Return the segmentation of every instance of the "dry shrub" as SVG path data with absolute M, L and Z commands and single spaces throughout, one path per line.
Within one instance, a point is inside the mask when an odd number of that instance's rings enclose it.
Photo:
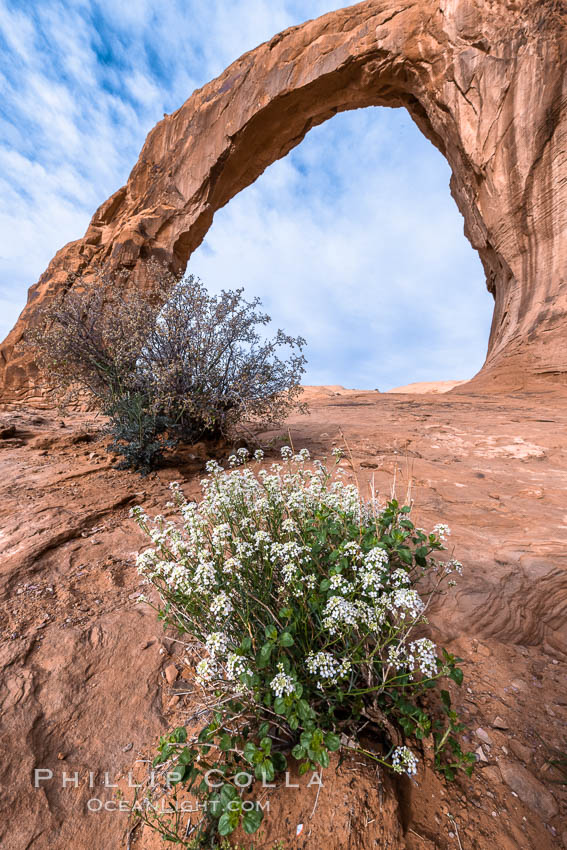
M 243 289 L 222 291 L 219 295 L 210 295 L 199 279 L 191 275 L 176 277 L 151 261 L 145 269 L 147 282 L 143 292 L 124 285 L 123 281 L 102 271 L 92 280 L 75 279 L 68 291 L 56 297 L 43 312 L 39 325 L 28 332 L 26 345 L 33 348 L 37 362 L 50 384 L 60 392 L 86 391 L 93 405 L 109 417 L 114 449 L 124 457 L 123 466 L 147 470 L 160 463 L 164 449 L 180 441 L 233 439 L 245 423 L 261 429 L 280 422 L 294 409 L 302 409 L 300 380 L 304 371 L 303 340 L 278 330 L 274 338 L 265 338 L 262 331 L 271 318 L 260 310 L 260 299 L 245 300 Z

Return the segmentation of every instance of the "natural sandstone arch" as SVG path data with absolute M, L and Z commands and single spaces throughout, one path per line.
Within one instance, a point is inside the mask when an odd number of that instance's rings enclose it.
M 204 237 L 216 211 L 304 138 L 309 129 L 340 111 L 373 105 L 405 106 L 423 132 L 445 155 L 452 169 L 451 191 L 465 219 L 465 233 L 482 259 L 495 307 L 487 360 L 481 374 L 503 384 L 517 375 L 567 372 L 567 348 L 561 344 L 567 313 L 567 139 L 565 67 L 567 63 L 566 10 L 565 0 L 403 0 L 369 0 L 284 31 L 236 61 L 222 75 L 193 94 L 180 109 L 160 122 L 150 133 L 126 185 L 97 210 L 84 237 L 60 250 L 29 294 L 27 306 L 1 349 L 5 400 L 30 392 L 35 367 L 12 350 L 44 301 L 67 284 L 70 274 L 85 273 L 102 263 L 129 270 L 132 283 L 143 286 L 144 263 L 152 255 L 180 270 Z

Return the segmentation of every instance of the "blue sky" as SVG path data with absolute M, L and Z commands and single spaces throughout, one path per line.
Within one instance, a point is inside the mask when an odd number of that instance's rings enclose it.
M 463 221 L 449 193 L 449 167 L 443 158 L 420 133 L 404 110 L 368 109 L 342 114 L 312 131 L 301 145 L 218 212 L 206 240 L 190 260 L 189 270 L 199 275 L 211 290 L 244 285 L 247 295 L 260 295 L 276 326 L 308 338 L 306 382 L 383 389 L 414 381 L 472 377 L 484 361 L 493 302 L 486 290 L 481 263 L 463 235 Z M 69 240 L 81 237 L 96 207 L 126 181 L 148 131 L 167 112 L 173 111 L 197 88 L 222 71 L 232 60 L 283 28 L 344 5 L 320 0 L 117 0 L 0 0 L 0 338 L 10 330 L 25 302 L 27 287 L 36 281 L 56 251 Z

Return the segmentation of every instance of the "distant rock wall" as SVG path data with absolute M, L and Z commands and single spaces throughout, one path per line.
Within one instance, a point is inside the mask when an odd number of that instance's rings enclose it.
M 60 249 L 39 281 L 30 288 L 27 306 L 0 350 L 0 369 L 5 401 L 32 394 L 37 376 L 33 362 L 13 350 L 43 303 L 68 284 L 69 275 L 88 274 L 99 264 L 129 271 L 131 285 L 144 286 L 144 261 L 153 256 L 179 271 L 210 228 L 214 213 L 302 140 L 309 130 L 339 112 L 367 106 L 405 106 L 426 136 L 442 151 L 452 168 L 451 191 L 465 219 L 465 233 L 480 256 L 496 303 L 487 359 L 481 376 L 500 386 L 527 374 L 561 374 L 567 371 L 567 347 L 563 342 L 567 305 L 567 137 L 565 68 L 567 63 L 566 4 L 563 0 L 440 0 L 370 0 L 286 30 L 234 62 L 222 75 L 196 92 L 174 113 L 164 118 L 150 133 L 127 183 L 97 210 L 84 237 Z M 461 285 L 455 269 L 455 286 Z

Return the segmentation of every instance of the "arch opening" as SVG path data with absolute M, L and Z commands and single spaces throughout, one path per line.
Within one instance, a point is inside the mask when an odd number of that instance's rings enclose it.
M 308 341 L 306 384 L 336 384 L 363 389 L 385 389 L 420 381 L 466 380 L 472 377 L 484 363 L 494 302 L 487 290 L 481 262 L 463 233 L 463 220 L 449 192 L 450 170 L 444 158 L 419 131 L 405 109 L 370 108 L 346 112 L 309 131 L 303 141 L 217 212 L 204 240 L 189 258 L 188 271 L 197 275 L 213 290 L 244 285 L 246 294 L 260 296 L 275 325 L 305 337 Z

